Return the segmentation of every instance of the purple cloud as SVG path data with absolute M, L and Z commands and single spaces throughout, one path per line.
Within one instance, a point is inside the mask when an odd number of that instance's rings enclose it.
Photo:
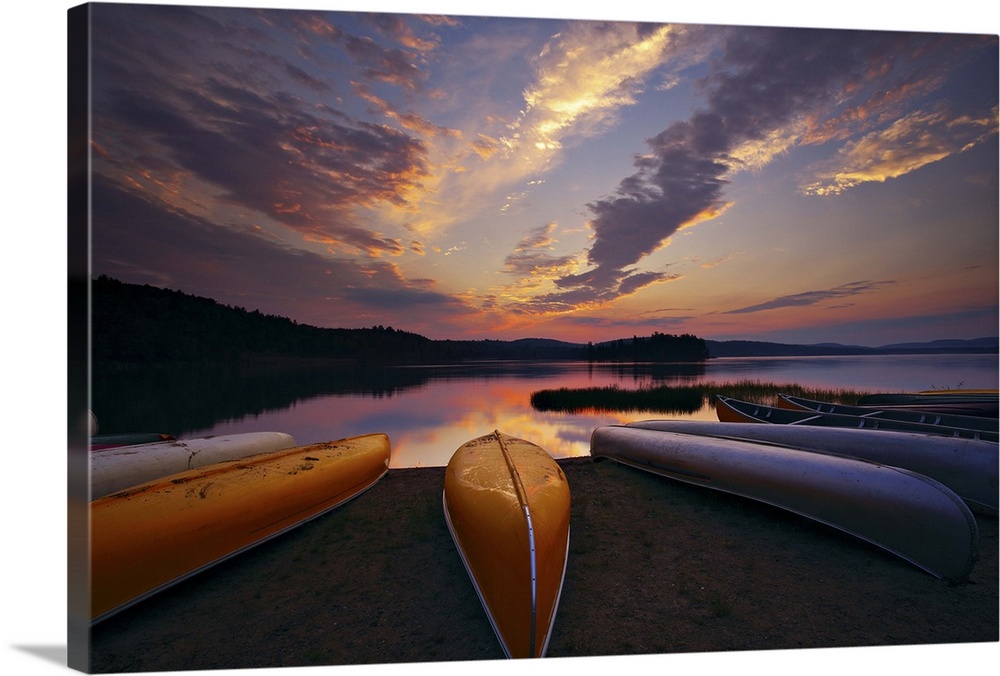
M 683 226 L 722 209 L 730 174 L 744 167 L 737 154 L 741 146 L 766 140 L 769 135 L 809 115 L 834 115 L 849 95 L 863 102 L 870 96 L 884 102 L 883 89 L 915 90 L 912 84 L 932 71 L 946 67 L 947 59 L 964 38 L 925 34 L 742 27 L 728 32 L 723 53 L 700 83 L 707 104 L 688 119 L 673 124 L 648 141 L 649 153 L 635 159 L 636 172 L 621 181 L 615 194 L 589 204 L 595 239 L 587 255 L 592 271 L 562 278 L 557 285 L 569 289 L 590 289 L 593 298 L 610 299 L 633 287 L 623 283 L 629 268 L 654 251 Z
M 787 307 L 791 307 L 815 305 L 828 300 L 845 298 L 877 290 L 895 283 L 891 281 L 857 281 L 830 289 L 804 292 L 781 297 L 762 303 L 720 313 L 724 314 L 744 314 Z

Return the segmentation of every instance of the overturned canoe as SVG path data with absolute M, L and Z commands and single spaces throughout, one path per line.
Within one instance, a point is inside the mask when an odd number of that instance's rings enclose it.
M 716 399 L 716 412 L 720 422 L 743 422 L 858 429 L 903 431 L 926 434 L 992 441 L 997 441 L 1000 436 L 994 432 L 984 431 L 900 421 L 781 408 L 737 400 L 719 395 Z
M 390 458 L 390 442 L 384 434 L 374 434 L 255 455 L 239 460 L 222 462 L 166 477 L 90 502 L 91 586 L 91 621 L 97 622 L 202 570 L 333 509 L 375 484 L 386 473 Z
M 773 444 L 809 451 L 848 456 L 914 471 L 934 479 L 951 489 L 975 511 L 993 514 L 998 512 L 998 481 L 1000 454 L 996 443 L 978 440 L 889 431 L 780 425 L 766 425 L 755 423 L 698 421 L 694 420 L 644 420 L 628 423 L 629 427 Z
M 504 651 L 511 658 L 542 657 L 546 652 L 560 597 L 567 559 L 570 527 L 570 491 L 566 477 L 559 466 L 545 450 L 529 442 L 497 432 L 470 441 L 458 448 L 447 465 L 442 499 L 445 518 L 455 544 Z
M 858 406 L 824 402 L 791 395 L 779 395 L 778 407 L 793 410 L 802 410 L 820 413 L 828 413 L 861 417 L 975 430 L 994 433 L 998 433 L 998 420 L 994 418 L 941 413 L 903 408 Z
M 977 558 L 978 526 L 968 507 L 948 487 L 915 472 L 852 458 L 732 439 L 714 438 L 621 426 L 596 428 L 591 437 L 591 454 L 596 457 L 606 457 L 631 466 L 677 480 L 745 497 L 782 508 L 838 529 L 883 548 L 939 578 L 965 579 Z
M 238 459 L 252 455 L 294 447 L 296 442 L 291 435 L 280 432 L 252 432 L 182 440 L 170 440 L 161 442 L 119 446 L 96 450 L 90 453 L 91 500 L 96 499 L 138 484 L 169 475 L 219 462 Z

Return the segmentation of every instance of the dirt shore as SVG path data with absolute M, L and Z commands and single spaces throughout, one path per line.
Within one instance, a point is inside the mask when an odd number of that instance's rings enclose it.
M 939 580 L 903 560 L 838 531 L 766 505 L 666 479 L 606 461 L 583 459 L 560 460 L 572 491 L 571 544 L 562 597 L 548 652 L 550 657 L 986 642 L 998 642 L 998 518 L 979 515 L 980 558 L 967 581 L 957 584 Z M 502 659 L 503 654 L 448 533 L 440 507 L 444 468 L 392 469 L 373 489 L 337 510 L 180 584 L 92 628 L 91 671 L 98 673 Z

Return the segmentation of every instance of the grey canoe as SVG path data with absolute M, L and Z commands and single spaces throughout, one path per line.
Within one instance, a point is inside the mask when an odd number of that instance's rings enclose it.
M 255 454 L 276 451 L 296 446 L 295 439 L 291 435 L 281 432 L 250 432 L 180 440 L 174 440 L 101 449 L 90 452 L 91 501 L 154 479 L 220 462 L 245 458 Z
M 994 515 L 998 513 L 998 502 L 1000 466 L 1000 447 L 996 443 L 978 440 L 879 430 L 852 429 L 687 420 L 645 420 L 628 423 L 629 427 L 774 444 L 808 451 L 848 456 L 910 470 L 927 476 L 945 485 L 962 498 L 973 510 Z
M 939 482 L 914 472 L 853 458 L 730 439 L 706 437 L 621 426 L 598 427 L 591 436 L 591 454 L 677 480 L 745 497 L 784 509 L 858 537 L 900 557 L 939 578 L 958 580 L 966 578 L 978 555 L 978 528 L 973 514 L 957 495 Z

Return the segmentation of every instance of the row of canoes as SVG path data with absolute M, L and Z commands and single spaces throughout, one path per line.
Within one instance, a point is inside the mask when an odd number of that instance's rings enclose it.
M 595 429 L 591 439 L 591 456 L 606 458 L 676 480 L 734 494 L 786 509 L 856 536 L 901 557 L 940 578 L 959 579 L 966 577 L 977 557 L 978 530 L 972 510 L 995 516 L 998 512 L 998 456 L 997 419 L 905 407 L 833 405 L 786 395 L 778 408 L 718 396 L 715 404 L 719 423 L 687 420 L 647 420 Z M 983 399 L 996 398 L 996 394 L 983 393 Z M 951 395 L 939 395 L 933 401 L 945 400 Z
M 970 509 L 997 514 L 997 463 L 996 420 L 972 422 L 946 413 L 916 420 L 907 416 L 875 414 L 871 411 L 808 409 L 816 403 L 788 398 L 779 409 L 718 399 L 719 422 L 652 420 L 595 429 L 590 440 L 594 459 L 608 458 L 649 472 L 778 506 L 871 542 L 938 577 L 957 580 L 967 576 L 977 557 L 978 529 Z M 95 492 L 91 504 L 92 580 L 92 621 L 98 621 L 178 581 L 321 514 L 362 493 L 386 473 L 391 452 L 388 437 L 377 434 L 300 447 L 287 435 L 262 433 L 252 446 L 249 435 L 111 447 L 91 452 Z M 570 528 L 570 490 L 563 470 L 543 448 L 497 431 L 462 444 L 447 464 L 442 496 L 444 518 L 459 555 L 507 657 L 539 657 L 545 655 L 558 607 L 567 565 Z
M 387 435 L 374 434 L 297 447 L 292 436 L 271 431 L 185 440 L 171 439 L 139 444 L 139 434 L 116 439 L 121 445 L 100 444 L 90 452 L 91 623 L 97 623 L 195 574 L 339 506 L 372 486 L 387 472 L 391 451 Z M 507 657 L 539 657 L 545 654 L 560 598 L 568 554 L 570 493 L 566 477 L 551 456 L 537 445 L 496 432 L 463 444 L 447 465 L 442 497 L 445 520 L 460 556 Z
M 188 440 L 160 439 L 148 444 L 144 435 L 109 436 L 92 445 L 90 523 L 91 563 L 91 621 L 96 623 L 203 570 L 339 506 L 374 485 L 387 472 L 391 451 L 387 436 L 375 434 L 298 447 L 291 436 L 271 431 Z M 442 498 L 445 519 L 461 558 L 506 654 L 510 657 L 544 656 L 560 598 L 568 553 L 570 493 L 564 473 L 547 452 L 532 443 L 495 432 L 462 445 L 447 466 Z

